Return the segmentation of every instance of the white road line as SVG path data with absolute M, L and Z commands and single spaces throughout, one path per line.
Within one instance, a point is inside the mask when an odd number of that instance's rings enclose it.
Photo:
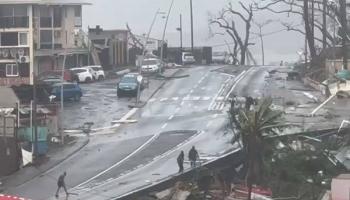
M 187 96 L 183 98 L 183 101 L 187 101 L 190 100 L 190 96 Z
M 183 106 L 185 102 L 183 100 L 180 105 Z
M 173 97 L 172 100 L 177 101 L 179 98 L 180 97 Z
M 168 124 L 169 123 L 165 123 L 161 128 L 162 129 L 166 128 L 166 127 Z
M 174 115 L 171 115 L 168 119 L 168 120 L 172 120 L 174 117 Z
M 216 100 L 218 101 L 222 101 L 226 98 L 221 96 L 219 97 L 217 97 Z
M 212 121 L 209 121 L 206 126 L 207 128 L 211 126 L 210 125 L 212 124 Z
M 234 84 L 225 98 L 226 99 L 227 99 L 238 84 L 245 76 L 247 74 L 254 69 L 252 68 L 251 67 L 248 71 L 244 71 L 238 76 L 237 77 L 235 80 L 235 84 Z
M 193 90 L 191 90 L 190 93 L 191 94 L 195 91 Z
M 99 173 L 98 174 L 74 187 L 73 189 L 79 187 L 80 187 L 90 182 L 100 176 L 108 172 L 109 171 L 122 163 L 137 153 L 150 143 L 160 135 L 158 134 L 156 134 L 153 136 L 137 149 L 133 152 L 127 156 L 123 159 L 113 165 L 107 169 Z
M 156 98 L 151 98 L 151 100 L 150 98 L 148 102 L 152 102 L 156 101 Z
M 162 102 L 168 100 L 168 98 L 163 98 L 159 100 Z
M 175 113 L 179 112 L 180 110 L 179 106 L 177 109 L 176 107 Z
M 211 99 L 211 97 L 203 97 L 202 100 L 207 101 Z
M 210 104 L 209 105 L 208 110 L 212 110 L 214 108 L 212 108 L 215 103 L 216 99 L 222 91 L 224 89 L 225 85 L 226 84 L 222 84 L 220 90 L 219 91 L 212 100 Z
M 213 117 L 213 118 L 217 118 L 218 114 L 214 114 Z
M 202 98 L 198 96 L 196 97 L 191 98 L 195 101 L 197 101 L 201 99 Z
M 146 164 L 141 168 L 138 168 L 134 170 L 129 170 L 128 172 L 124 172 L 124 175 L 125 176 L 130 175 L 137 172 L 141 170 L 142 168 L 147 167 L 153 164 L 161 159 L 170 155 L 177 151 L 178 151 L 184 146 L 189 144 L 189 142 L 193 141 L 204 133 L 206 132 L 204 131 L 202 131 L 179 144 L 174 148 L 173 149 L 158 156 L 157 157 L 157 158 Z M 113 179 L 115 180 L 108 182 L 110 183 L 103 183 L 98 185 L 91 189 L 93 189 L 99 188 L 105 185 L 113 182 L 118 180 L 123 177 L 123 176 L 119 176 L 119 177 Z M 122 196 L 118 196 L 118 198 L 120 197 Z M 74 187 L 73 189 L 75 189 Z M 125 193 L 124 195 L 126 195 Z

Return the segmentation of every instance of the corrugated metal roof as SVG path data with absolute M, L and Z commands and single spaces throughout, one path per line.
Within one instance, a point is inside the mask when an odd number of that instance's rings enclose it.
M 13 88 L 4 87 L 0 87 L 0 108 L 16 108 L 16 105 L 19 100 L 18 98 L 12 89 Z
M 0 0 L 0 5 L 11 4 L 29 4 L 46 5 L 91 5 L 91 3 L 86 1 L 80 0 Z

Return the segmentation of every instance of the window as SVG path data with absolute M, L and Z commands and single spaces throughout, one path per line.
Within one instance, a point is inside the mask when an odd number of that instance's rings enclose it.
M 6 76 L 9 77 L 18 76 L 18 68 L 17 64 L 6 64 Z
M 74 9 L 75 17 L 81 17 L 81 6 L 75 6 Z
M 51 49 L 53 44 L 52 43 L 52 31 L 50 30 L 41 30 L 40 33 L 40 41 L 41 49 Z
M 18 32 L 5 32 L 1 33 L 1 45 L 4 46 L 18 46 Z
M 21 34 L 20 32 L 18 36 L 19 40 L 19 46 L 27 46 L 28 44 L 28 34 L 23 32 Z

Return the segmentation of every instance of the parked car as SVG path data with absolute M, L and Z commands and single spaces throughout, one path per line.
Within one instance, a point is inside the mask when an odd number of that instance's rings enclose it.
M 190 64 L 194 64 L 196 61 L 194 58 L 193 54 L 190 52 L 183 52 L 182 55 L 182 61 L 184 65 Z
M 91 72 L 94 80 L 103 80 L 105 77 L 105 73 L 102 67 L 103 66 L 98 65 L 95 65 L 91 66 L 81 67 L 84 68 L 89 69 Z
M 161 61 L 159 59 L 151 58 L 150 59 L 146 59 L 142 61 L 141 70 L 142 73 L 154 73 L 159 71 L 160 69 L 161 71 Z
M 121 78 L 121 79 L 117 86 L 117 95 L 118 97 L 129 96 L 137 96 L 137 95 L 139 84 L 141 84 L 140 86 L 141 91 L 144 87 L 142 83 L 144 81 L 141 81 L 141 83 L 138 82 L 137 77 L 141 75 L 137 73 L 129 73 L 125 75 Z
M 93 73 L 92 69 L 86 68 L 71 68 L 73 69 L 69 69 L 72 71 L 73 75 L 73 80 L 79 82 L 89 82 L 93 81 Z
M 64 100 L 72 99 L 79 102 L 83 94 L 81 89 L 77 83 L 63 83 L 63 96 Z M 61 99 L 61 91 L 62 83 L 58 83 L 52 86 L 51 95 L 55 96 L 55 98 L 56 100 Z
M 61 83 L 62 81 L 60 77 L 56 76 L 47 76 L 49 77 L 45 77 L 44 79 L 39 80 L 39 83 L 41 83 L 50 87 L 58 83 Z
M 213 52 L 212 58 L 212 62 L 218 64 L 228 64 L 229 62 L 229 56 L 227 52 Z

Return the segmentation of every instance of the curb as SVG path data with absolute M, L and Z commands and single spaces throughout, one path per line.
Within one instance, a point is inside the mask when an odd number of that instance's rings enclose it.
M 83 144 L 62 159 L 58 161 L 57 162 L 52 164 L 52 167 L 49 167 L 49 168 L 42 171 L 38 174 L 31 177 L 27 180 L 21 183 L 14 186 L 12 187 L 18 187 L 25 184 L 33 179 L 37 178 L 38 177 L 42 176 L 49 172 L 49 171 L 53 169 L 58 165 L 62 163 L 78 152 L 82 149 L 90 142 L 90 138 L 88 138 Z M 6 187 L 4 184 L 4 191 L 6 191 Z M 34 167 L 34 168 L 38 169 L 35 167 Z M 6 178 L 5 179 L 6 181 Z

